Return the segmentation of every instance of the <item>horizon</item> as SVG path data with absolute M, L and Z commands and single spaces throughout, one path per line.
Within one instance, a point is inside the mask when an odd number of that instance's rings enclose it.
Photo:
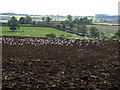
M 69 15 L 76 16 L 95 16 L 95 14 L 106 14 L 111 16 L 112 15 L 118 15 L 118 4 L 119 0 L 103 0 L 99 1 L 93 0 L 90 1 L 86 0 L 78 1 L 80 0 L 70 0 L 72 1 L 66 0 L 57 1 L 55 0 L 46 0 L 42 1 L 36 0 L 32 1 L 24 0 L 19 1 L 19 6 L 17 1 L 16 3 L 16 0 L 11 0 L 7 1 L 7 4 L 6 2 L 5 0 L 0 2 L 5 3 L 6 3 L 6 6 L 3 5 L 5 4 L 1 4 L 0 7 L 0 12 L 6 13 L 9 12 L 13 12 L 17 14 L 21 14 L 36 15 L 58 15 L 65 16 Z
M 40 14 L 32 14 L 22 13 L 9 12 L 3 12 L 5 13 L 0 13 L 1 14 L 10 14 L 11 13 L 11 14 L 24 15 L 30 15 L 33 16 L 31 15 L 35 16 L 33 15 L 38 16 L 36 15 L 40 16 L 38 15 L 43 16 Z M 93 16 L 95 17 L 95 15 L 101 15 L 114 16 L 119 16 L 117 15 L 111 15 L 102 13 L 98 14 L 96 12 L 96 14 L 91 16 L 92 15 L 87 15 L 92 17 Z M 60 16 L 68 16 L 66 15 L 57 15 Z M 42 15 L 45 16 L 50 16 L 52 15 Z M 52 14 L 54 15 L 53 16 L 58 16 L 56 15 Z M 76 16 L 76 15 L 73 15 L 73 17 Z M 77 15 L 79 16 L 80 16 L 82 15 Z M 69 15 L 70 15 L 70 14 L 69 13 Z M 72 15 L 71 14 L 71 16 L 72 16 Z M 83 17 L 84 17 L 84 16 L 83 15 Z

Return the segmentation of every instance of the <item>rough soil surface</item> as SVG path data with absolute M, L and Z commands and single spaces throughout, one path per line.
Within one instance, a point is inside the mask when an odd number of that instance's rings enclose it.
M 40 44 L 31 44 L 33 41 L 29 44 L 25 43 L 26 41 L 21 45 L 15 44 L 15 42 L 18 43 L 21 38 L 24 39 L 26 38 L 36 40 L 36 38 L 20 37 L 12 37 L 4 36 L 2 42 L 2 51 L 3 49 L 2 56 L 2 84 L 3 90 L 10 89 L 20 90 L 33 89 L 40 89 L 38 90 L 44 89 L 57 90 L 55 89 L 76 90 L 80 90 L 80 89 L 84 90 L 88 89 L 94 90 L 92 89 L 105 90 L 119 90 L 120 88 L 120 69 L 119 52 L 118 54 L 120 42 L 116 41 L 97 41 L 89 40 L 91 41 L 85 40 L 75 40 L 75 42 L 73 42 L 69 43 L 70 39 L 59 39 L 60 40 L 66 41 L 70 44 L 67 45 L 63 43 L 62 45 L 48 43 L 44 45 Z M 53 42 L 58 42 L 58 39 L 55 39 L 54 38 Z M 37 38 L 37 40 L 42 39 L 44 39 L 49 40 L 46 38 Z M 13 38 L 9 40 L 8 39 L 8 38 Z

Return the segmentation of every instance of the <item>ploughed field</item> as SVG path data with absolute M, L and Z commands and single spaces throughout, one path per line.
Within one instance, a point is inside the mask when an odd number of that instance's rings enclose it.
M 2 85 L 3 89 L 10 88 L 17 90 L 34 89 L 48 89 L 52 90 L 61 89 L 69 89 L 69 90 L 73 89 L 77 90 L 78 89 L 97 89 L 101 90 L 106 89 L 116 90 L 120 89 L 120 64 L 118 51 L 120 42 L 116 41 L 112 41 L 84 40 L 70 39 L 48 38 L 43 38 L 25 37 L 7 36 L 3 36 L 2 39 L 2 71 Z

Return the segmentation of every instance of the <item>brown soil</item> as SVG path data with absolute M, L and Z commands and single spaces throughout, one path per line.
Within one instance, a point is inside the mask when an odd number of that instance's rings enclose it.
M 4 36 L 2 42 L 2 73 L 2 84 L 3 90 L 6 89 L 24 90 L 27 89 L 48 89 L 52 90 L 61 89 L 71 90 L 73 89 L 77 90 L 82 89 L 95 89 L 104 90 L 108 89 L 113 90 L 119 90 L 120 88 L 120 64 L 119 57 L 118 53 L 119 43 L 118 41 L 96 41 L 90 40 L 88 45 L 87 46 L 88 41 L 87 40 L 77 40 L 74 42 L 68 45 L 65 44 L 61 45 L 51 44 L 49 43 L 45 45 L 41 45 L 35 44 L 37 45 L 28 44 L 27 45 L 25 41 L 22 46 L 17 44 L 15 45 L 9 43 L 11 42 L 6 39 L 8 38 L 12 38 L 13 42 L 19 43 L 20 41 L 18 40 L 27 38 L 31 39 L 27 37 L 12 37 Z M 82 45 L 80 46 L 77 42 L 82 41 Z M 69 39 L 60 39 L 58 40 L 64 40 L 69 42 Z M 43 39 L 48 40 L 48 38 L 37 38 L 38 39 Z M 57 39 L 53 39 L 53 43 L 54 41 L 59 39 Z M 35 38 L 30 38 L 34 40 L 37 39 Z

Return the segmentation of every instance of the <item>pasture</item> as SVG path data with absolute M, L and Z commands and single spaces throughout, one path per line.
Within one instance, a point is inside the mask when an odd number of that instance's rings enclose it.
M 53 33 L 57 35 L 55 36 L 58 37 L 62 34 L 66 35 L 65 39 L 66 38 L 70 38 L 73 39 L 71 38 L 80 39 L 86 39 L 85 37 L 77 36 L 78 35 L 73 35 L 73 34 L 58 30 L 58 29 L 47 27 L 21 27 L 20 30 L 18 30 L 14 32 L 9 29 L 9 27 L 2 27 L 2 34 L 0 34 L 1 35 L 14 36 L 18 36 L 33 37 L 46 37 L 46 33 L 47 34 Z M 105 25 L 107 26 L 103 25 L 87 25 L 88 29 L 89 30 L 91 26 L 95 26 L 99 31 L 100 32 L 105 32 L 107 36 L 108 35 L 114 35 L 118 30 L 118 26 L 109 26 Z M 90 38 L 86 38 L 88 39 L 90 39 Z
M 2 27 L 2 34 L 0 35 L 11 36 L 18 36 L 33 37 L 46 37 L 46 33 L 47 34 L 53 33 L 56 34 L 56 37 L 60 36 L 62 34 L 66 35 L 66 38 L 70 37 L 73 38 L 81 39 L 85 39 L 85 37 L 81 37 L 76 35 L 73 35 L 73 34 L 58 30 L 58 29 L 47 27 L 21 27 L 20 30 L 18 30 L 14 32 L 9 29 L 9 27 Z
M 89 30 L 91 26 L 95 26 L 98 30 L 98 31 L 103 32 L 105 32 L 107 36 L 108 35 L 113 34 L 117 32 L 118 30 L 118 26 L 114 26 L 106 25 L 87 25 L 87 26 Z

